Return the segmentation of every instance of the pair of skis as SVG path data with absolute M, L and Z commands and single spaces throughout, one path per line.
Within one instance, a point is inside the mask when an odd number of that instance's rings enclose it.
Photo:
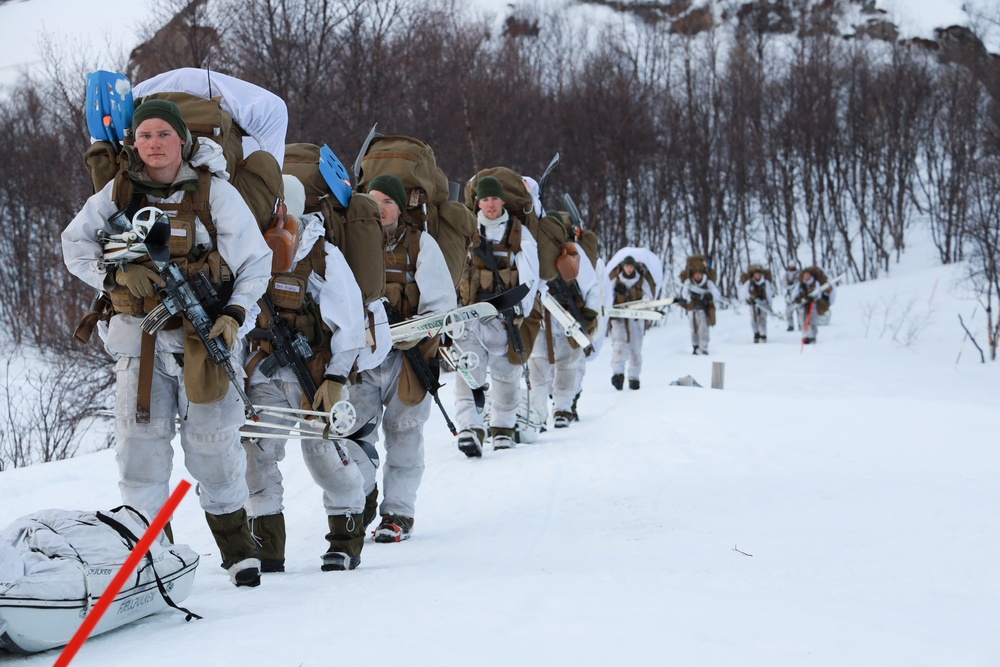
M 496 317 L 503 311 L 514 307 L 525 297 L 530 289 L 530 285 L 522 284 L 495 296 L 477 303 L 445 311 L 412 318 L 390 326 L 393 343 L 411 341 L 443 334 L 453 338 L 460 337 L 466 323 L 475 320 L 487 321 Z
M 567 336 L 572 338 L 580 347 L 586 351 L 592 350 L 592 343 L 590 339 L 584 331 L 582 325 L 570 312 L 566 310 L 550 292 L 546 291 L 539 293 L 540 300 L 544 308 L 550 313 L 551 317 L 557 320 L 563 327 Z
M 650 301 L 633 301 L 602 308 L 602 313 L 606 318 L 639 319 L 653 321 L 659 321 L 663 319 L 664 313 L 657 309 L 666 307 L 676 302 L 674 296 Z

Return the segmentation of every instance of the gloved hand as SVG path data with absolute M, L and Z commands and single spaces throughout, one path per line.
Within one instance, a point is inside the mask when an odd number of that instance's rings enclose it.
M 319 386 L 314 397 L 312 406 L 313 410 L 325 412 L 329 412 L 335 403 L 341 400 L 342 392 L 343 394 L 344 383 L 328 378 Z
M 210 339 L 221 337 L 223 342 L 229 350 L 233 350 L 237 342 L 237 336 L 240 325 L 233 317 L 224 314 L 219 317 L 214 324 L 209 334 Z
M 394 342 L 392 347 L 395 349 L 404 351 L 412 348 L 418 345 L 424 339 L 419 338 L 411 340 Z
M 598 314 L 595 310 L 588 308 L 582 308 L 582 314 L 584 318 L 584 330 L 588 337 L 592 337 L 596 331 L 598 324 Z
M 620 283 L 621 282 L 616 282 L 614 289 L 614 293 L 617 295 L 624 296 L 627 290 L 624 284 Z
M 156 272 L 142 265 L 132 264 L 134 265 L 124 265 L 116 272 L 115 281 L 120 285 L 127 287 L 133 295 L 140 298 L 153 297 L 157 294 L 156 286 L 164 287 L 166 284 L 163 278 Z

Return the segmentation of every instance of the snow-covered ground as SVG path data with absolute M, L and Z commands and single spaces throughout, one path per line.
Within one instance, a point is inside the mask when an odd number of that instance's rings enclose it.
M 287 573 L 268 575 L 259 589 L 235 589 L 228 582 L 195 496 L 186 497 L 174 519 L 174 535 L 204 556 L 187 606 L 205 619 L 186 624 L 178 612 L 163 613 L 88 641 L 73 663 L 80 667 L 104 666 L 132 659 L 154 667 L 180 664 L 310 666 L 387 659 L 413 665 L 673 665 L 986 667 L 1000 663 L 1000 518 L 1000 452 L 995 443 L 1000 407 L 997 363 L 981 364 L 957 323 L 960 313 L 984 344 L 984 314 L 962 289 L 962 267 L 938 267 L 925 239 L 912 235 L 904 261 L 883 280 L 840 288 L 831 324 L 820 330 L 818 346 L 801 347 L 798 336 L 773 321 L 767 345 L 753 345 L 746 309 L 720 312 L 708 357 L 691 357 L 686 319 L 675 312 L 646 338 L 642 390 L 617 392 L 610 386 L 609 348 L 591 364 L 580 403 L 581 423 L 544 434 L 537 443 L 470 461 L 457 451 L 436 409 L 427 427 L 427 463 L 414 537 L 401 545 L 366 544 L 360 569 L 340 574 L 319 571 L 326 527 L 318 491 L 293 448 L 284 464 L 289 541 Z M 113 452 L 102 451 L 65 461 L 0 472 L 0 526 L 43 508 L 107 509 L 120 504 Z M 49 29 L 100 25 L 95 8 L 121 22 L 145 3 L 32 0 L 0 5 L 0 24 L 8 37 L 37 38 L 34 9 L 44 6 Z M 58 652 L 22 657 L 0 652 L 0 664 L 21 667 L 51 666 Z M 0 63 L 2 78 L 25 52 L 8 41 Z M 713 362 L 725 363 L 725 389 L 709 389 Z M 955 8 L 959 0 L 926 0 L 906 6 Z M 691 374 L 704 388 L 671 387 L 671 382 Z M 442 398 L 450 409 L 454 378 L 448 377 Z M 189 479 L 178 455 L 173 480 Z M 86 17 L 70 11 L 86 4 Z
M 427 463 L 413 539 L 400 544 L 367 544 L 358 571 L 324 574 L 319 568 L 326 527 L 319 494 L 294 448 L 284 464 L 289 541 L 287 573 L 267 575 L 257 590 L 230 586 L 196 500 L 187 496 L 174 519 L 175 535 L 204 556 L 186 606 L 205 618 L 187 624 L 178 612 L 160 614 L 90 640 L 73 662 L 80 667 L 116 664 L 125 656 L 153 666 L 362 664 L 382 656 L 411 665 L 606 665 L 611 664 L 872 666 L 995 666 L 1000 660 L 1000 518 L 1000 449 L 996 448 L 1000 365 L 980 362 L 956 321 L 960 313 L 983 340 L 983 317 L 960 287 L 962 267 L 937 267 L 926 243 L 914 238 L 902 263 L 884 280 L 841 288 L 830 325 L 820 329 L 818 345 L 805 347 L 774 320 L 767 345 L 753 345 L 747 312 L 721 311 L 708 358 L 691 356 L 686 319 L 674 313 L 647 337 L 641 390 L 616 392 L 611 386 L 608 348 L 590 366 L 580 404 L 581 423 L 542 435 L 537 443 L 471 460 L 457 451 L 436 409 L 427 427 Z M 0 473 L 0 526 L 42 508 L 107 509 L 119 504 L 114 453 L 104 451 L 64 461 Z M 56 652 L 19 658 L 0 652 L 0 663 L 28 667 L 53 664 Z M 713 362 L 725 363 L 725 389 L 709 389 Z M 916 330 L 908 346 L 891 341 L 892 328 Z M 670 386 L 673 380 L 691 374 L 704 388 Z M 448 375 L 443 401 L 450 408 L 454 379 Z M 188 478 L 178 456 L 173 481 Z

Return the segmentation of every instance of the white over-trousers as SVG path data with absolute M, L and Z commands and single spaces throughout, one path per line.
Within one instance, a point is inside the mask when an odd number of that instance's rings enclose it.
M 540 332 L 529 359 L 529 375 L 531 383 L 531 410 L 533 415 L 539 415 L 547 421 L 549 396 L 552 396 L 555 411 L 571 412 L 573 400 L 578 390 L 581 360 L 584 356 L 582 348 L 575 348 L 571 345 L 567 336 L 561 331 L 561 327 L 556 327 L 552 334 L 552 351 L 555 363 L 550 363 L 548 337 L 545 331 Z
M 469 324 L 458 342 L 464 353 L 473 352 L 479 357 L 479 365 L 470 371 L 478 386 L 484 385 L 489 375 L 490 395 L 490 426 L 498 428 L 515 428 L 516 413 L 520 397 L 520 379 L 523 374 L 522 366 L 510 363 L 507 356 L 508 342 L 507 334 L 500 320 L 496 319 L 486 323 L 474 322 Z M 484 429 L 483 415 L 477 411 L 471 389 L 462 376 L 457 377 L 455 391 L 455 409 L 454 421 L 458 429 L 462 430 L 475 428 Z M 529 357 L 526 351 L 525 360 Z
M 138 357 L 121 357 L 116 364 L 117 390 L 115 414 L 116 459 L 119 469 L 122 502 L 153 517 L 167 501 L 174 454 L 171 443 L 177 432 L 176 419 L 180 417 L 180 442 L 185 458 L 185 466 L 200 486 L 199 502 L 206 513 L 214 515 L 229 514 L 243 507 L 248 497 L 245 475 L 246 459 L 238 432 L 245 421 L 244 407 L 234 387 L 230 386 L 228 393 L 222 400 L 208 404 L 189 403 L 186 395 L 183 370 L 171 354 L 157 353 L 154 359 L 149 424 L 136 424 L 135 413 L 140 361 Z
M 353 460 L 345 467 L 333 441 L 318 439 L 303 439 L 301 445 L 303 459 L 315 483 L 321 488 L 324 508 L 328 516 L 356 514 L 363 512 L 365 501 L 362 476 L 358 466 Z M 283 511 L 283 477 L 278 465 L 285 457 L 287 439 L 260 438 L 258 445 L 245 443 L 247 466 L 246 478 L 249 491 L 248 514 L 253 517 L 277 514 Z M 302 391 L 297 382 L 271 380 L 251 385 L 247 395 L 256 406 L 301 408 Z M 299 421 L 295 417 L 268 415 L 266 421 L 294 425 Z M 298 446 L 299 440 L 292 440 L 293 446 Z
M 755 306 L 751 306 L 751 324 L 753 333 L 761 336 L 766 337 L 767 333 L 767 313 L 761 310 Z
M 640 320 L 617 319 L 610 319 L 611 325 L 610 337 L 612 344 L 612 353 L 611 366 L 613 375 L 622 375 L 626 373 L 626 364 L 629 380 L 640 380 L 642 365 L 642 346 L 645 330 L 645 323 Z
M 359 384 L 347 385 L 347 398 L 356 408 L 359 423 L 365 423 L 374 416 L 380 416 L 384 441 L 385 457 L 382 467 L 383 500 L 380 506 L 380 515 L 393 515 L 414 518 L 417 493 L 424 471 L 424 426 L 428 419 L 433 399 L 429 394 L 416 406 L 406 406 L 399 400 L 398 389 L 404 356 L 400 350 L 392 350 L 378 367 L 361 372 Z M 374 468 L 363 454 L 362 472 L 365 476 L 365 492 L 370 493 L 375 487 Z M 363 439 L 373 444 L 378 441 L 378 431 L 375 430 Z
M 696 309 L 690 312 L 691 332 L 691 339 L 692 345 L 706 351 L 708 350 L 710 337 L 710 328 L 708 320 L 708 313 L 702 309 Z

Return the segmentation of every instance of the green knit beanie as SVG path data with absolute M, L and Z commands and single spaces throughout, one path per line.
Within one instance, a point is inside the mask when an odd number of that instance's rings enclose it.
M 368 192 L 377 191 L 384 193 L 394 200 L 398 205 L 401 211 L 405 211 L 407 202 L 405 189 L 402 182 L 396 177 L 390 174 L 383 174 L 373 178 L 368 187 Z
M 188 157 L 193 147 L 192 138 L 181 111 L 175 103 L 167 100 L 155 99 L 142 102 L 134 111 L 132 122 L 132 128 L 133 136 L 143 121 L 152 118 L 156 118 L 164 120 L 173 128 L 185 143 L 184 156 Z
M 493 197 L 504 198 L 504 189 L 502 183 L 496 178 L 491 176 L 487 176 L 480 179 L 477 186 L 477 199 L 483 199 L 487 197 Z

